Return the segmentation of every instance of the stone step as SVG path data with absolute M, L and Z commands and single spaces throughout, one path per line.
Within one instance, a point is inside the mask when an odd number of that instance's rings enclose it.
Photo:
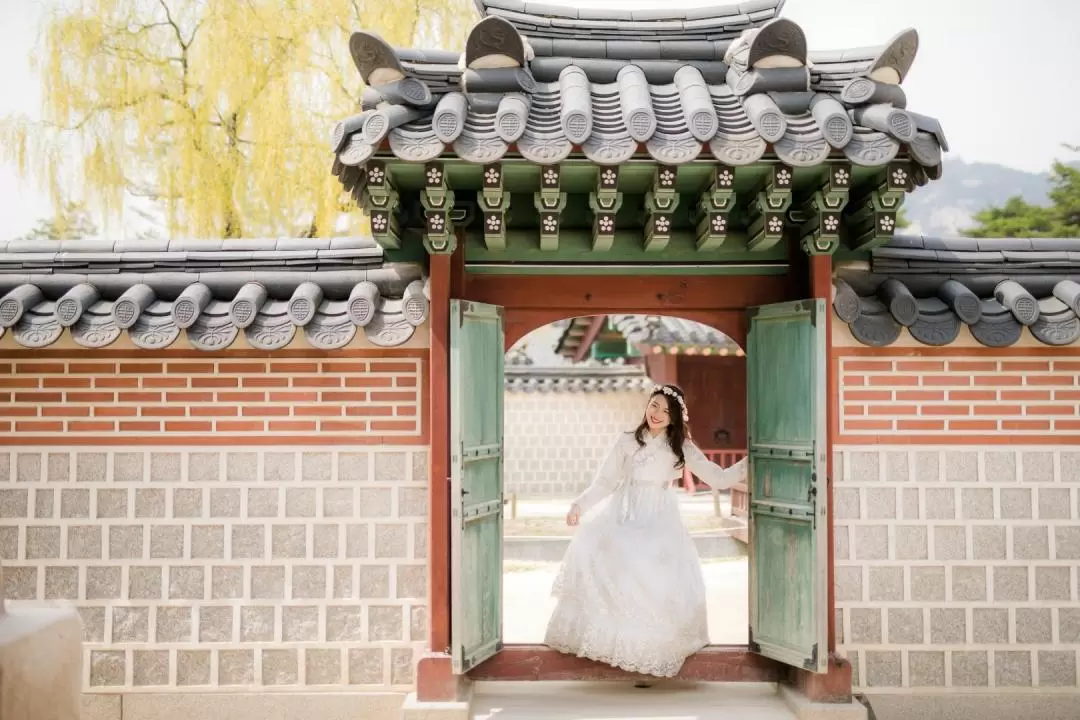
M 479 682 L 468 687 L 459 701 L 447 703 L 420 703 L 411 694 L 402 707 L 402 720 L 867 720 L 867 709 L 856 701 L 839 705 L 814 704 L 791 688 L 767 683 L 698 683 L 657 679 L 650 688 L 636 688 L 631 682 Z
M 513 683 L 499 682 L 477 683 L 473 695 L 471 720 L 794 720 L 798 718 L 783 700 L 773 684 L 718 684 L 657 681 L 652 687 L 640 689 L 623 682 L 576 682 Z

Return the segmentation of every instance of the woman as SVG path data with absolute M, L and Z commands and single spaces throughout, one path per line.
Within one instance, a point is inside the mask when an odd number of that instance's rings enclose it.
M 606 498 L 610 502 L 578 530 L 569 546 L 552 593 L 559 599 L 546 632 L 545 644 L 559 651 L 589 658 L 629 671 L 661 677 L 676 676 L 685 659 L 709 643 L 704 580 L 695 546 L 681 518 L 673 480 L 681 476 L 684 466 L 716 489 L 728 488 L 746 478 L 746 459 L 726 470 L 710 462 L 690 439 L 689 419 L 683 390 L 673 385 L 654 386 L 643 419 L 635 431 L 620 435 L 598 472 L 592 485 L 573 502 L 565 522 L 577 527 L 582 517 Z

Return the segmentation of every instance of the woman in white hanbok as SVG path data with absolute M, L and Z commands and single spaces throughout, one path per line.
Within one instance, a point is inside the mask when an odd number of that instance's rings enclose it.
M 709 644 L 704 580 L 696 547 L 681 518 L 675 482 L 686 468 L 716 489 L 724 489 L 746 479 L 746 459 L 725 470 L 709 461 L 689 437 L 689 418 L 682 390 L 673 385 L 654 386 L 640 426 L 634 431 L 619 435 L 591 485 L 574 501 L 565 521 L 579 527 L 569 546 L 553 588 L 557 603 L 547 629 L 545 643 L 558 651 L 596 660 L 628 671 L 660 677 L 675 677 L 687 657 Z

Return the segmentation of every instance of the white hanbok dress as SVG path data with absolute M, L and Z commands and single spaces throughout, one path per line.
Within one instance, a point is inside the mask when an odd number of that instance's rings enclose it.
M 583 518 L 569 546 L 552 590 L 558 601 L 547 628 L 545 643 L 553 649 L 602 662 L 628 671 L 662 677 L 675 677 L 687 657 L 709 644 L 704 580 L 696 547 L 680 516 L 677 491 L 672 481 L 683 475 L 665 434 L 646 438 L 645 447 L 639 446 L 632 432 L 620 435 L 589 488 L 575 500 Z M 726 470 L 710 462 L 691 441 L 684 443 L 685 462 L 690 471 L 716 489 L 725 489 L 745 479 L 745 460 Z

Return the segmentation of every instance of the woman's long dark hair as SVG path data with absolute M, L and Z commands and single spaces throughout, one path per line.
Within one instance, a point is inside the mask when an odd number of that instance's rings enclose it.
M 674 467 L 681 470 L 685 465 L 684 444 L 691 436 L 689 423 L 683 419 L 683 407 L 677 398 L 667 394 L 662 390 L 666 388 L 675 392 L 685 404 L 685 395 L 681 388 L 675 385 L 669 384 L 662 386 L 650 395 L 649 402 L 653 397 L 660 396 L 666 401 L 670 419 L 670 424 L 666 427 L 666 432 L 670 446 L 677 459 Z M 649 427 L 647 417 L 643 416 L 642 421 L 636 429 L 634 435 L 639 446 L 644 447 L 646 435 Z

